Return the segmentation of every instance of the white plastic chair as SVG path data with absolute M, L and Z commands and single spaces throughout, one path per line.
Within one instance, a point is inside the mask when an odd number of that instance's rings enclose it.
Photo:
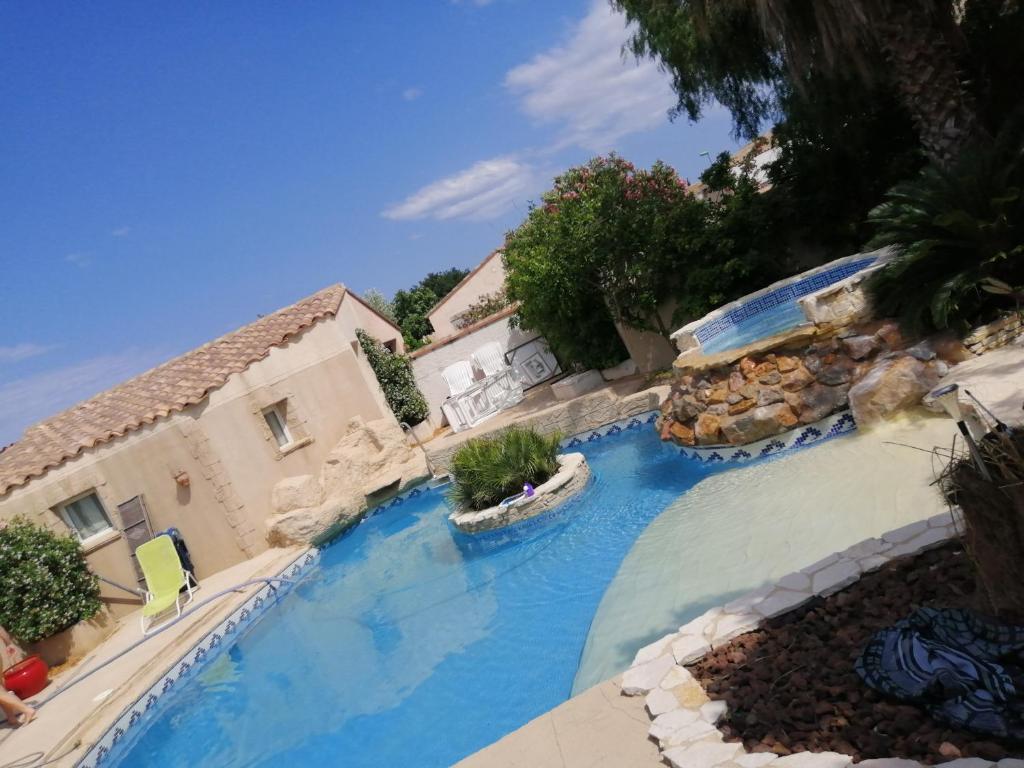
M 472 364 L 468 361 L 459 361 L 443 369 L 442 375 L 449 389 L 450 395 L 453 397 L 460 394 L 468 389 L 474 384 L 475 378 Z
M 471 356 L 478 368 L 483 372 L 485 376 L 491 376 L 508 369 L 509 367 L 504 357 L 504 352 L 501 344 L 497 342 L 490 342 L 485 344 L 473 352 Z

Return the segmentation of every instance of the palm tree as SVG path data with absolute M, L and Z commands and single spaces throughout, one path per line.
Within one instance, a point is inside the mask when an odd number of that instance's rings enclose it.
M 757 0 L 757 8 L 765 35 L 777 42 L 798 88 L 808 72 L 817 70 L 839 74 L 855 74 L 869 82 L 889 77 L 917 128 L 923 147 L 934 162 L 947 167 L 982 130 L 972 98 L 964 86 L 956 62 L 956 53 L 964 46 L 954 17 L 953 3 L 948 0 Z M 695 0 L 707 10 L 713 0 Z

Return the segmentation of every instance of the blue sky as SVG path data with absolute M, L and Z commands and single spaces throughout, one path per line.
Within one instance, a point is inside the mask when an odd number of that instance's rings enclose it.
M 0 147 L 0 444 L 14 440 L 26 426 L 113 384 L 334 282 L 392 293 L 433 270 L 474 265 L 495 247 L 560 170 L 612 148 L 642 166 L 662 158 L 694 180 L 707 161 L 699 153 L 733 149 L 728 116 L 717 108 L 696 125 L 666 118 L 674 101 L 667 78 L 653 63 L 622 59 L 625 24 L 602 0 L 382 0 L 376 3 L 313 2 L 185 3 L 0 3 Z

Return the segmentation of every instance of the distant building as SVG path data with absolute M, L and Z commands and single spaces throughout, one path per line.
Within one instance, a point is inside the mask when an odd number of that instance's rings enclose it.
M 427 316 L 434 329 L 433 339 L 440 340 L 453 334 L 471 324 L 465 316 L 467 310 L 485 299 L 497 297 L 504 294 L 505 273 L 501 250 L 495 250 L 478 265 L 428 312 Z
M 90 566 L 97 573 L 131 587 L 137 585 L 133 549 L 159 531 L 175 526 L 186 540 L 200 579 L 267 549 L 265 521 L 271 511 L 271 490 L 281 478 L 317 472 L 353 416 L 370 420 L 394 417 L 354 335 L 361 327 L 397 352 L 404 351 L 400 330 L 339 283 L 142 374 L 27 429 L 21 439 L 0 453 L 0 523 L 21 514 L 54 530 L 73 533 L 81 540 Z M 139 606 L 130 596 L 103 585 L 102 598 L 112 613 L 122 614 Z
M 752 177 L 758 185 L 759 191 L 767 191 L 771 186 L 768 175 L 768 166 L 779 158 L 780 150 L 774 143 L 772 133 L 767 133 L 756 138 L 739 149 L 731 156 L 732 172 L 738 176 L 744 164 L 750 163 Z M 704 184 L 699 182 L 689 186 L 690 191 L 701 200 L 708 194 Z

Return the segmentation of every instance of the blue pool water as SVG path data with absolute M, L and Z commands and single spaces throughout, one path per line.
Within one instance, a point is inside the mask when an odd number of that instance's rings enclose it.
M 473 539 L 454 533 L 445 520 L 449 510 L 442 491 L 431 491 L 372 517 L 325 551 L 315 575 L 278 603 L 251 631 L 180 689 L 163 698 L 137 740 L 120 743 L 110 762 L 122 766 L 267 766 L 345 765 L 353 768 L 405 764 L 423 767 L 451 765 L 567 699 L 598 603 L 632 545 L 651 520 L 689 488 L 712 472 L 662 444 L 648 425 L 583 447 L 596 477 L 585 492 L 546 519 Z
M 702 349 L 710 354 L 742 346 L 789 329 L 805 322 L 806 319 L 799 305 L 794 299 L 742 320 L 702 344 Z

